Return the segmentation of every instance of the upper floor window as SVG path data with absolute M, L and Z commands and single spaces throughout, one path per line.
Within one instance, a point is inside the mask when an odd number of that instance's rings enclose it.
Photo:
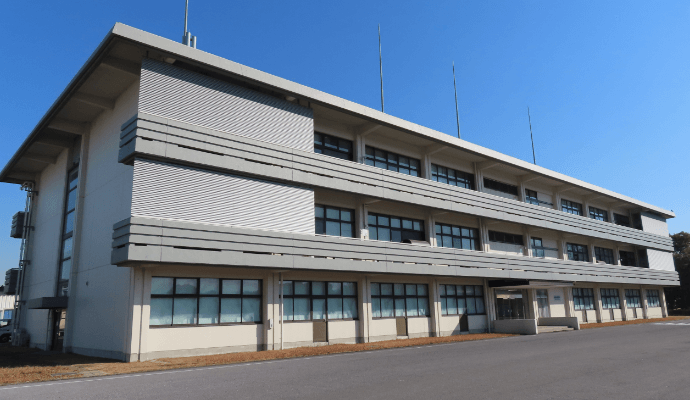
M 574 288 L 572 289 L 574 308 L 576 310 L 591 310 L 595 309 L 594 304 L 594 293 L 592 288 Z
M 576 215 L 583 215 L 583 213 L 582 204 L 567 200 L 561 200 L 562 211 L 568 213 L 570 213 Z
M 590 218 L 602 221 L 607 222 L 609 221 L 608 212 L 604 210 L 594 207 L 589 206 L 589 214 Z
M 637 255 L 638 265 L 640 267 L 645 268 L 649 268 L 649 261 L 648 254 L 646 250 L 647 249 L 638 249 Z
M 626 302 L 627 306 L 627 307 L 634 308 L 642 308 L 641 303 L 640 290 L 638 289 L 625 289 Z
M 373 213 L 368 213 L 368 226 L 370 239 L 375 240 L 398 242 L 402 242 L 405 240 L 417 240 L 421 241 L 425 240 L 424 224 L 423 221 Z
M 618 289 L 607 289 L 604 288 L 600 289 L 602 304 L 602 309 L 620 309 L 620 299 Z
M 538 194 L 537 192 L 532 190 L 526 189 L 525 192 L 525 202 L 536 205 L 539 205 L 540 203 L 538 199 Z
M 78 166 L 75 166 L 68 174 L 68 178 L 66 198 L 64 208 L 63 221 L 62 242 L 58 276 L 59 296 L 65 296 L 67 295 L 72 263 L 72 255 L 75 223 L 76 205 L 78 189 L 79 175 Z
M 613 215 L 613 220 L 615 224 L 623 226 L 626 226 L 630 227 L 630 220 L 629 216 L 628 216 L 615 213 Z
M 589 260 L 588 250 L 588 246 L 577 244 L 568 243 L 566 244 L 568 256 L 568 260 L 575 261 L 583 261 L 588 262 Z
M 485 189 L 489 189 L 509 194 L 516 196 L 518 196 L 518 190 L 517 186 L 512 185 L 486 178 L 484 178 L 484 185 Z
M 468 189 L 474 190 L 474 175 L 464 172 L 432 164 L 431 166 L 432 180 L 442 183 L 446 183 L 452 185 Z
M 314 152 L 334 157 L 351 161 L 353 160 L 353 142 L 349 140 L 339 138 L 321 133 L 315 132 L 314 137 Z
M 615 264 L 614 259 L 613 250 L 611 249 L 604 248 L 598 247 L 594 248 L 596 260 L 605 262 L 607 264 Z
M 647 290 L 647 303 L 648 307 L 660 307 L 661 303 L 660 300 L 659 291 L 657 290 Z
M 427 284 L 375 283 L 371 283 L 372 318 L 379 318 L 407 317 L 422 316 L 429 316 L 429 301 L 428 288 Z
M 416 159 L 400 155 L 368 146 L 366 146 L 365 151 L 366 155 L 365 164 L 413 176 L 420 176 L 420 161 Z
M 227 323 L 261 323 L 262 280 L 217 279 L 205 278 L 187 278 L 153 277 L 151 283 L 150 326 L 181 325 L 197 325 Z
M 335 236 L 350 237 L 354 237 L 354 210 L 328 206 L 320 205 L 316 204 L 315 207 L 315 233 Z
M 437 243 L 437 247 L 445 247 L 472 250 L 479 250 L 479 236 L 478 229 L 474 228 L 469 228 L 444 224 L 436 224 L 435 227 Z
M 637 265 L 636 263 L 635 254 L 634 252 L 624 251 L 619 251 L 619 256 L 621 263 L 621 265 L 626 266 L 633 266 L 633 267 Z
M 493 231 L 489 231 L 489 241 L 524 246 L 523 236 L 514 234 Z
M 283 281 L 283 307 L 284 319 L 288 321 L 311 320 L 323 320 L 358 319 L 357 307 L 357 284 L 353 282 L 319 282 L 297 281 Z
M 467 314 L 471 315 L 484 314 L 485 312 L 483 293 L 483 287 L 476 285 L 439 285 L 442 315 L 460 315 Z
M 543 246 L 543 241 L 541 238 L 531 237 L 532 256 L 535 257 L 545 258 L 545 249 Z

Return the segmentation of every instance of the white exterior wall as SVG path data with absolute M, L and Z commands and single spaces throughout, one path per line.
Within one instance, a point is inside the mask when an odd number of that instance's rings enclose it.
M 673 258 L 673 253 L 650 249 L 646 249 L 649 263 L 649 268 L 658 270 L 675 271 L 675 266 Z
M 653 214 L 647 213 L 641 213 L 642 227 L 644 231 L 654 233 L 665 236 L 669 236 L 668 226 L 664 218 Z

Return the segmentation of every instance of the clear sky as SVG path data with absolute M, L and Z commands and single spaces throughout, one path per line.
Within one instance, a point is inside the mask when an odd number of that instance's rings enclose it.
M 530 106 L 537 161 L 539 165 L 676 212 L 677 218 L 669 221 L 670 232 L 690 231 L 690 3 L 686 1 L 471 1 L 263 1 L 191 0 L 189 30 L 198 37 L 199 49 L 376 109 L 380 108 L 377 24 L 381 23 L 386 113 L 453 135 L 456 127 L 451 64 L 456 63 L 462 139 L 529 161 L 532 157 L 527 112 Z M 3 3 L 0 79 L 0 164 L 4 165 L 116 21 L 177 41 L 183 34 L 184 0 L 73 1 L 15 1 Z M 9 238 L 11 216 L 24 208 L 25 197 L 17 185 L 0 184 L 0 249 L 0 272 L 17 265 L 19 240 Z

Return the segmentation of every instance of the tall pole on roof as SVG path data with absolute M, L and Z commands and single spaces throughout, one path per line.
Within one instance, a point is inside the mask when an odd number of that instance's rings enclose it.
M 381 101 L 381 111 L 384 112 L 384 96 L 383 85 L 382 64 L 381 39 L 380 26 L 380 25 L 379 23 L 378 27 L 379 47 L 380 74 L 380 79 Z
M 528 107 L 528 118 L 530 130 L 531 140 L 532 144 L 533 156 L 533 161 L 536 166 L 536 159 L 534 145 L 532 129 L 531 124 L 531 119 L 529 109 L 529 105 Z
M 459 120 L 459 113 L 457 95 L 457 90 L 455 73 L 454 62 L 453 63 L 453 72 L 454 86 L 455 96 L 456 114 L 457 130 L 457 134 L 458 138 L 461 138 Z
M 184 30 L 183 37 L 187 37 L 186 36 L 188 29 L 188 6 L 189 0 L 186 0 L 185 13 L 184 26 Z

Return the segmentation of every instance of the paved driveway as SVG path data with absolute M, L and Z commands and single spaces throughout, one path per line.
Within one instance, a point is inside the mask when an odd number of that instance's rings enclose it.
M 470 342 L 453 343 L 419 347 L 201 368 L 12 386 L 0 388 L 0 399 L 185 399 L 517 399 L 690 399 L 690 323 L 683 321 L 670 323 L 635 325 Z

